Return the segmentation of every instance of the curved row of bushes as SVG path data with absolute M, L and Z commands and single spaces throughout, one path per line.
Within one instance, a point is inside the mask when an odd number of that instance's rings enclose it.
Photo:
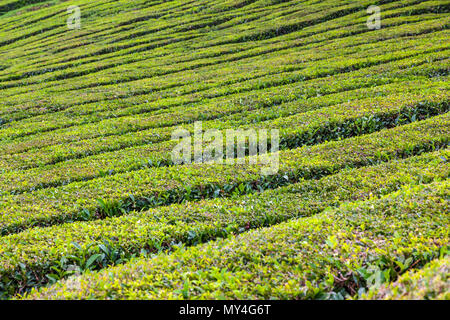
M 344 139 L 364 134 L 369 134 L 386 128 L 390 128 L 425 119 L 449 111 L 448 99 L 446 95 L 442 95 L 442 89 L 446 84 L 437 82 L 435 87 L 427 85 L 421 88 L 420 84 L 416 82 L 418 86 L 418 94 L 406 92 L 402 95 L 397 94 L 384 97 L 370 98 L 319 109 L 273 120 L 244 125 L 240 129 L 244 130 L 251 129 L 255 130 L 268 128 L 280 130 L 280 149 L 290 149 L 308 145 L 319 144 L 328 141 Z M 49 157 L 48 150 L 41 149 L 41 153 L 26 153 L 20 154 L 15 159 L 32 163 L 39 167 L 18 171 L 14 170 L 6 171 L 0 176 L 0 193 L 18 193 L 66 184 L 77 181 L 88 180 L 108 175 L 138 170 L 148 167 L 159 167 L 172 165 L 172 151 L 178 141 L 170 141 L 133 147 L 72 160 L 59 162 L 54 165 L 44 165 L 40 159 Z M 204 130 L 214 128 L 221 129 L 222 125 L 227 126 L 219 122 L 215 123 L 204 122 Z M 68 146 L 64 146 L 65 154 L 74 155 Z M 53 158 L 64 157 L 60 153 L 53 151 Z M 15 166 L 11 156 L 8 160 L 8 166 Z M 188 129 L 193 132 L 193 125 Z M 166 135 L 171 134 L 168 129 Z M 310 102 L 314 105 L 314 99 Z M 399 88 L 395 86 L 392 90 Z
M 345 204 L 337 209 L 331 209 L 312 217 L 295 220 L 269 228 L 265 228 L 227 239 L 189 248 L 182 247 L 170 254 L 160 254 L 151 258 L 137 259 L 128 263 L 98 272 L 89 272 L 84 275 L 72 277 L 40 291 L 34 290 L 24 299 L 220 299 L 341 299 L 361 294 L 366 290 L 393 280 L 412 267 L 449 253 L 448 217 L 449 201 L 450 183 L 446 180 L 428 185 L 407 186 L 396 192 L 380 198 Z
M 252 165 L 191 164 L 193 165 L 151 168 L 114 175 L 84 182 L 75 182 L 64 186 L 38 190 L 34 192 L 4 196 L 0 208 L 0 230 L 2 235 L 26 229 L 32 226 L 40 226 L 82 219 L 86 219 L 86 211 L 88 219 L 95 219 L 110 214 L 117 214 L 135 209 L 138 202 L 140 208 L 180 202 L 185 200 L 188 194 L 195 192 L 197 197 L 212 197 L 216 195 L 227 195 L 242 183 L 252 186 L 257 190 L 277 187 L 287 182 L 296 182 L 303 178 L 310 179 L 319 178 L 346 167 L 354 167 L 413 155 L 446 147 L 449 141 L 450 115 L 446 113 L 426 120 L 367 135 L 334 142 L 330 142 L 315 146 L 283 151 L 279 151 L 279 169 L 277 175 L 266 177 L 262 175 L 262 164 Z M 97 204 L 99 200 L 106 201 L 111 209 L 106 210 Z
M 371 289 L 368 293 L 362 296 L 363 299 L 406 300 L 450 300 L 450 287 L 449 283 L 450 265 L 450 256 L 444 258 L 435 260 L 426 265 L 421 270 L 412 270 L 401 276 L 395 282 L 376 288 Z

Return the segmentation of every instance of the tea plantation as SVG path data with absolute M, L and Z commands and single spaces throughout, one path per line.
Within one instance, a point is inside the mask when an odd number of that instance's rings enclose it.
M 127 0 L 0 0 L 0 299 L 443 299 L 450 300 L 449 260 L 450 240 L 450 149 L 450 81 L 450 1 L 385 0 L 195 0 L 191 1 Z M 278 158 L 276 173 L 262 174 L 262 163 L 254 163 L 249 150 L 233 164 L 212 162 L 176 163 L 172 152 L 179 142 L 172 137 L 177 129 L 193 135 L 200 121 L 203 133 L 233 130 L 277 130 L 279 141 L 271 140 L 267 151 Z M 371 27 L 374 17 L 367 8 L 379 8 L 379 27 Z

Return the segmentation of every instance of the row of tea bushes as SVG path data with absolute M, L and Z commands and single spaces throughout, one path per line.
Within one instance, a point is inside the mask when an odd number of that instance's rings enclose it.
M 426 184 L 446 179 L 449 175 L 448 159 L 450 155 L 448 149 L 399 161 L 395 160 L 380 165 L 348 170 L 317 180 L 308 180 L 282 188 L 265 192 L 226 199 L 205 200 L 157 208 L 144 212 L 132 212 L 124 216 L 97 221 L 77 222 L 44 228 L 34 228 L 21 233 L 0 238 L 0 255 L 3 257 L 0 264 L 1 286 L 4 292 L 18 292 L 66 277 L 76 271 L 82 272 L 102 268 L 128 260 L 135 255 L 146 255 L 162 250 L 170 250 L 181 243 L 190 245 L 204 242 L 233 233 L 241 233 L 251 229 L 273 225 L 280 222 L 300 217 L 309 217 L 322 211 L 328 207 L 337 207 L 343 203 L 359 200 L 375 198 L 391 193 L 405 185 Z
M 366 294 L 361 297 L 364 299 L 405 300 L 450 300 L 450 286 L 449 282 L 450 266 L 450 257 L 446 256 L 445 258 L 435 260 L 426 265 L 421 270 L 412 270 L 399 277 L 399 279 L 392 283 L 381 287 L 372 289 Z
M 331 209 L 312 217 L 295 220 L 272 227 L 249 232 L 239 236 L 194 247 L 182 247 L 170 255 L 163 253 L 151 258 L 137 259 L 125 264 L 97 272 L 91 272 L 59 282 L 55 285 L 40 291 L 34 290 L 24 299 L 230 299 L 341 299 L 363 293 L 367 289 L 393 280 L 413 266 L 417 261 L 428 261 L 447 253 L 449 249 L 448 225 L 449 221 L 448 211 L 449 207 L 449 182 L 447 180 L 429 185 L 409 186 L 381 198 L 345 204 L 337 209 Z
M 450 115 L 446 113 L 426 120 L 358 137 L 280 152 L 272 155 L 271 161 L 266 168 L 272 167 L 276 174 L 271 176 L 264 176 L 264 164 L 243 164 L 228 165 L 218 164 L 196 164 L 181 166 L 151 168 L 114 175 L 83 182 L 75 182 L 64 186 L 44 189 L 17 195 L 5 195 L 0 206 L 0 226 L 1 234 L 16 232 L 37 225 L 46 225 L 82 219 L 87 211 L 91 219 L 112 215 L 117 215 L 132 209 L 182 202 L 192 193 L 198 198 L 227 195 L 240 185 L 245 183 L 251 189 L 258 190 L 277 187 L 283 184 L 296 182 L 303 178 L 310 179 L 319 178 L 346 167 L 363 166 L 381 161 L 410 156 L 446 147 L 449 141 Z M 102 201 L 108 205 L 99 206 L 98 201 Z

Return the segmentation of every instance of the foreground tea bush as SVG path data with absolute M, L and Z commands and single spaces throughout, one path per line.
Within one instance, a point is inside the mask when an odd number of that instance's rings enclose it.
M 423 269 L 410 271 L 403 275 L 396 281 L 383 287 L 370 290 L 367 294 L 362 296 L 363 299 L 408 300 L 450 300 L 450 282 L 449 278 L 450 272 L 450 258 L 448 255 L 447 257 L 433 261 L 423 267 Z
M 217 199 L 158 208 L 145 212 L 133 212 L 128 215 L 116 218 L 108 218 L 102 221 L 73 223 L 46 228 L 31 229 L 18 234 L 0 238 L 0 253 L 3 257 L 0 264 L 0 287 L 5 295 L 25 290 L 64 278 L 73 273 L 102 268 L 127 261 L 135 255 L 147 255 L 162 250 L 168 250 L 180 244 L 193 245 L 234 233 L 240 233 L 255 228 L 267 226 L 298 217 L 308 217 L 320 212 L 326 208 L 338 206 L 344 202 L 378 197 L 389 193 L 409 184 L 429 183 L 447 178 L 450 173 L 450 169 L 448 165 L 449 151 L 443 150 L 438 152 L 375 166 L 349 170 L 314 181 L 306 181 L 286 187 L 234 199 Z
M 90 273 L 70 278 L 40 292 L 33 291 L 27 298 L 50 299 L 194 299 L 202 298 L 229 299 L 298 299 L 319 298 L 338 299 L 354 295 L 370 286 L 395 279 L 417 261 L 428 261 L 448 251 L 448 230 L 449 216 L 441 213 L 449 211 L 449 181 L 429 185 L 411 186 L 379 199 L 345 204 L 338 209 L 328 210 L 314 217 L 299 219 L 273 227 L 250 232 L 230 239 L 220 240 L 196 247 L 182 248 L 171 254 L 161 254 L 149 259 L 141 259 L 97 273 Z
M 248 190 L 262 190 L 305 179 L 316 179 L 344 168 L 362 166 L 395 158 L 400 158 L 435 150 L 447 146 L 449 137 L 450 119 L 448 113 L 430 119 L 364 136 L 357 137 L 345 140 L 280 152 L 280 166 L 277 174 L 273 176 L 261 176 L 261 165 L 210 165 L 204 164 L 146 169 L 112 176 L 85 182 L 79 182 L 56 188 L 50 188 L 24 194 L 5 196 L 0 207 L 0 228 L 3 235 L 23 230 L 33 226 L 43 226 L 77 220 L 89 220 L 118 215 L 137 209 L 198 199 L 230 195 L 241 185 Z
M 31 293 L 28 297 L 135 298 L 388 298 L 419 297 L 425 299 L 445 298 L 446 269 L 441 263 L 422 269 L 431 260 L 443 259 L 448 250 L 449 104 L 449 3 L 441 0 L 282 1 L 276 0 L 121 1 L 79 0 L 73 3 L 81 8 L 81 29 L 68 29 L 67 1 L 0 0 L 0 271 L 0 299 Z M 204 129 L 280 129 L 280 152 L 272 155 L 273 176 L 263 176 L 263 165 L 173 164 L 170 156 L 176 142 L 169 139 L 178 126 L 191 132 L 196 121 L 201 121 Z M 369 5 L 381 7 L 382 29 L 372 30 L 367 23 Z

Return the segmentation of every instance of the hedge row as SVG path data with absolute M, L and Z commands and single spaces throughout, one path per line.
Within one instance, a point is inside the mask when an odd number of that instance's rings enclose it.
M 40 291 L 34 290 L 24 299 L 337 299 L 341 299 L 353 296 L 369 288 L 395 279 L 419 261 L 427 261 L 449 252 L 448 215 L 441 214 L 449 209 L 449 181 L 428 185 L 410 186 L 380 199 L 344 204 L 340 208 L 326 211 L 313 217 L 303 218 L 269 228 L 250 232 L 230 239 L 220 240 L 200 246 L 187 248 L 182 247 L 172 254 L 161 254 L 149 259 L 140 259 L 96 273 L 92 272 L 63 281 Z
M 174 35 L 181 31 L 192 31 L 199 27 L 194 24 L 200 19 L 192 19 L 192 16 L 188 14 L 180 15 L 178 11 L 185 10 L 193 4 L 187 4 L 187 6 L 176 8 L 177 4 L 174 6 L 174 10 L 161 20 L 165 6 L 155 6 L 143 9 L 137 12 L 130 13 L 126 11 L 116 12 L 112 16 L 111 7 L 112 3 L 104 4 L 97 4 L 90 6 L 88 1 L 87 5 L 78 3 L 82 8 L 85 17 L 89 19 L 89 28 L 99 39 L 105 40 L 104 35 L 114 36 L 115 42 L 131 38 L 135 40 L 135 46 L 142 43 L 141 37 L 150 38 L 157 37 L 163 34 L 169 34 L 173 30 Z M 211 9 L 211 3 L 198 14 L 203 21 L 211 19 L 211 17 L 220 17 L 235 16 L 244 19 L 240 16 L 249 17 L 246 25 L 239 23 L 235 19 L 229 20 L 229 25 L 217 28 L 223 33 L 223 29 L 232 27 L 236 28 L 248 28 L 248 25 L 271 21 L 278 15 L 282 14 L 286 15 L 296 13 L 301 12 L 304 14 L 321 11 L 325 8 L 330 7 L 330 2 L 326 3 L 323 8 L 317 8 L 317 3 L 313 6 L 309 6 L 308 2 L 298 3 L 265 5 L 260 8 L 251 7 L 237 8 L 240 10 L 232 10 L 235 8 L 228 8 L 228 12 L 215 12 Z M 39 11 L 30 16 L 34 21 L 26 21 L 26 17 L 22 16 L 22 20 L 24 20 L 23 27 L 35 21 L 41 12 L 45 15 L 50 11 L 58 12 L 67 9 L 61 5 L 56 11 L 54 7 L 44 11 Z M 89 10 L 101 11 L 104 16 L 111 15 L 106 23 L 96 21 L 88 18 L 91 14 Z M 48 45 L 64 47 L 64 44 L 57 43 L 59 34 L 57 32 L 55 37 L 48 36 L 40 41 L 33 39 L 35 43 L 44 42 Z M 415 1 L 400 1 L 402 2 L 385 5 L 385 10 L 401 7 L 402 5 L 418 3 Z M 136 32 L 135 27 L 142 27 L 151 29 L 147 32 Z M 16 32 L 21 35 L 24 31 L 17 28 L 5 36 L 11 36 Z M 86 49 L 88 56 L 94 48 L 99 48 L 91 44 Z M 119 24 L 117 29 L 110 31 L 110 24 L 116 22 Z M 46 23 L 52 23 L 59 22 L 60 17 L 58 15 L 55 19 L 47 20 Z M 357 12 L 356 17 L 364 16 L 364 12 Z M 110 48 L 103 53 L 115 51 L 114 48 Z M 83 51 L 78 48 L 78 50 L 73 50 L 79 54 Z M 215 34 L 216 27 L 209 31 Z M 329 24 L 335 24 L 335 21 L 328 21 Z M 252 22 L 260 17 L 260 21 L 256 22 Z M 168 7 L 173 6 L 173 2 L 168 4 Z M 59 26 L 61 23 L 56 23 L 54 27 Z M 132 19 L 128 22 L 126 21 L 127 17 Z M 48 30 L 53 28 L 47 24 Z M 137 3 L 133 7 L 134 10 L 138 5 Z M 84 56 L 78 56 L 78 60 Z M 212 27 L 211 23 L 206 26 Z M 141 18 L 135 16 L 140 14 Z M 18 48 L 18 44 L 13 47 Z M 205 23 L 199 25 L 202 27 Z M 336 5 L 335 1 L 332 5 Z M 28 40 L 26 43 L 32 42 Z M 123 7 L 124 4 L 119 4 Z
M 223 100 L 214 100 L 191 108 L 190 113 L 186 113 L 182 108 L 178 107 L 166 113 L 162 113 L 151 116 L 145 115 L 138 117 L 131 116 L 105 120 L 94 124 L 86 124 L 61 130 L 57 130 L 28 137 L 26 139 L 0 143 L 4 154 L 0 156 L 0 162 L 5 170 L 31 168 L 110 151 L 114 151 L 129 147 L 169 140 L 175 124 L 200 120 L 204 121 L 204 127 L 220 129 L 240 127 L 245 124 L 275 119 L 271 122 L 262 123 L 267 127 L 277 127 L 277 118 L 314 110 L 334 105 L 349 101 L 366 99 L 380 95 L 396 95 L 400 90 L 411 105 L 425 100 L 421 95 L 430 95 L 433 103 L 433 96 L 440 95 L 440 100 L 446 100 L 447 81 L 421 79 L 410 81 L 396 80 L 392 83 L 383 85 L 392 81 L 381 78 L 367 79 L 362 74 L 360 78 L 339 78 L 329 83 L 333 79 L 327 78 L 317 83 L 313 83 L 294 92 L 286 86 L 286 91 L 261 91 L 262 96 L 241 95 L 228 102 Z M 190 124 L 184 124 L 183 127 L 192 130 Z M 414 102 L 413 95 L 418 95 L 418 101 Z M 10 130 L 5 127 L 5 135 Z
M 448 163 L 450 151 L 440 151 L 433 153 L 370 167 L 348 170 L 313 181 L 309 180 L 278 189 L 231 199 L 215 199 L 157 208 L 144 212 L 132 212 L 125 216 L 90 222 L 78 222 L 45 228 L 30 229 L 21 233 L 0 238 L 0 254 L 3 258 L 0 262 L 0 286 L 4 292 L 23 292 L 31 287 L 40 286 L 48 281 L 56 281 L 69 275 L 76 270 L 83 271 L 97 269 L 125 261 L 136 255 L 146 255 L 159 250 L 170 249 L 178 243 L 194 244 L 264 226 L 268 226 L 294 218 L 311 216 L 322 211 L 326 208 L 338 206 L 344 202 L 373 198 L 388 194 L 407 184 L 429 183 L 447 178 L 450 173 Z
M 176 15 L 176 14 L 171 17 L 168 17 L 162 20 L 160 16 L 159 19 L 151 19 L 154 24 L 150 27 L 154 32 L 150 35 L 155 36 L 155 33 L 158 34 L 158 31 L 162 29 L 164 34 L 169 34 L 173 29 L 173 36 L 177 36 L 181 30 L 181 34 L 197 34 L 201 36 L 202 32 L 196 32 L 196 29 L 204 27 L 205 23 L 201 23 L 197 26 L 191 24 L 190 28 L 185 28 L 185 25 L 180 28 L 179 24 L 178 26 L 173 22 L 181 22 L 179 18 L 183 18 L 187 15 Z M 110 46 L 106 48 L 98 45 L 91 45 L 90 48 L 88 47 L 81 57 L 79 56 L 78 58 L 82 58 L 94 54 L 102 54 L 122 49 L 126 49 L 131 46 L 135 47 L 140 44 L 147 43 L 148 45 L 149 41 L 142 41 L 142 39 L 134 39 L 134 45 L 130 40 L 126 41 L 127 43 L 121 45 L 115 44 L 114 46 Z M 104 27 L 105 23 L 99 23 L 95 21 L 89 21 L 89 28 L 94 28 L 99 25 Z M 124 15 L 120 15 L 106 21 L 110 23 L 117 20 L 116 19 L 124 19 Z M 211 15 L 205 14 L 200 13 L 204 21 L 210 20 Z M 55 25 L 49 26 L 48 29 L 51 30 L 62 25 L 60 22 Z M 88 17 L 90 13 L 85 11 L 90 9 L 83 5 L 82 9 L 85 13 Z M 123 37 L 127 32 L 120 32 L 112 35 Z M 243 26 L 246 28 L 246 25 L 238 25 L 233 28 L 238 29 Z M 319 9 L 309 7 L 312 8 L 306 11 L 316 11 Z M 91 8 L 97 11 L 101 9 L 97 7 Z M 18 34 L 23 34 L 23 30 L 18 30 Z M 220 16 L 212 15 L 216 17 L 225 17 L 222 13 Z M 205 25 L 208 26 L 212 25 L 215 23 L 210 23 Z M 90 52 L 93 46 L 95 52 Z M 296 5 L 298 11 L 299 4 L 295 5 L 294 3 L 294 8 Z M 100 39 L 104 40 L 106 37 L 99 37 Z M 77 50 L 78 53 L 84 52 L 81 50 Z M 241 13 L 246 9 L 237 11 Z M 283 10 L 278 8 L 279 12 L 283 12 Z M 328 3 L 326 7 L 330 7 L 330 3 Z M 110 11 L 110 8 L 104 8 L 108 11 Z M 130 34 L 132 30 L 129 26 L 127 30 L 131 30 Z M 129 17 L 136 15 L 128 14 Z M 106 12 L 102 12 L 103 14 L 107 14 Z M 168 18 L 169 18 L 169 24 L 167 22 Z M 11 33 L 7 35 L 10 37 Z M 170 26 L 168 28 L 167 23 Z M 229 15 L 231 18 L 232 14 Z M 14 33 L 12 31 L 12 36 Z M 123 24 L 123 20 L 121 21 Z
M 438 85 L 435 97 L 432 89 L 418 95 L 410 94 L 365 99 L 332 107 L 325 108 L 271 121 L 266 121 L 241 127 L 243 130 L 252 129 L 256 130 L 267 128 L 280 129 L 281 149 L 296 148 L 306 145 L 313 145 L 328 141 L 348 138 L 359 135 L 372 133 L 386 128 L 390 128 L 423 119 L 449 111 L 449 105 L 447 96 L 440 96 L 441 91 Z M 40 166 L 29 170 L 4 172 L 0 178 L 0 193 L 17 193 L 66 184 L 71 182 L 92 179 L 103 176 L 141 169 L 147 167 L 158 167 L 172 165 L 172 151 L 178 141 L 168 141 L 161 143 L 123 149 L 118 151 L 109 152 L 78 159 L 60 162 L 55 165 Z M 36 165 L 42 164 L 38 155 L 32 154 L 20 154 L 20 160 L 31 160 Z M 57 152 L 54 157 L 61 160 L 61 155 Z M 40 153 L 44 157 L 48 157 L 48 153 Z M 11 157 L 7 163 L 12 166 Z M 207 122 L 205 130 L 211 124 Z
M 448 148 L 450 124 L 448 109 L 448 16 L 450 5 L 442 1 L 390 0 L 353 2 L 330 0 L 282 1 L 212 0 L 186 1 L 81 1 L 83 30 L 66 30 L 67 3 L 57 3 L 32 13 L 24 11 L 0 19 L 0 88 L 3 97 L 0 106 L 0 298 L 62 280 L 71 275 L 87 271 L 79 280 L 98 277 L 100 289 L 106 272 L 124 270 L 124 288 L 113 279 L 91 296 L 129 297 L 225 298 L 341 298 L 378 294 L 382 283 L 392 283 L 408 269 L 417 268 L 448 253 Z M 262 164 L 226 166 L 216 164 L 172 166 L 168 155 L 174 144 L 168 140 L 175 125 L 187 127 L 196 120 L 205 121 L 204 128 L 280 128 L 281 134 L 280 168 L 273 176 L 262 176 Z M 383 6 L 383 29 L 375 31 L 367 29 L 367 7 L 374 4 Z M 150 265 L 150 276 L 133 283 L 133 273 Z M 0 0 L 0 5 L 25 5 L 27 0 Z M 89 271 L 109 268 L 96 275 Z M 165 262 L 177 269 L 173 274 Z
M 424 266 L 424 269 L 410 271 L 403 275 L 396 281 L 390 284 L 377 288 L 372 289 L 366 294 L 362 296 L 362 299 L 407 300 L 450 300 L 450 281 L 449 277 L 450 273 L 450 257 L 448 256 L 444 258 L 435 260 Z
M 88 106 L 84 106 L 82 112 L 78 112 L 79 117 L 75 117 L 74 108 L 70 108 L 73 112 L 61 111 L 54 113 L 45 113 L 46 117 L 33 117 L 24 121 L 9 123 L 4 129 L 2 139 L 11 139 L 25 135 L 50 130 L 49 124 L 62 128 L 72 125 L 93 122 L 98 118 L 102 119 L 102 114 L 106 111 L 110 113 L 114 112 L 115 116 L 133 115 L 133 110 L 140 115 L 139 109 L 126 107 L 137 102 L 132 100 L 148 101 L 147 111 L 156 110 L 160 108 L 170 109 L 175 101 L 183 103 L 182 99 L 156 104 L 156 99 L 165 99 L 188 95 L 192 97 L 190 103 L 197 102 L 202 103 L 202 99 L 222 97 L 245 92 L 257 91 L 262 88 L 279 87 L 284 84 L 298 82 L 299 76 L 303 79 L 305 78 L 305 69 L 309 60 L 318 59 L 317 52 L 305 52 L 302 56 L 302 65 L 298 66 L 298 48 L 290 49 L 293 53 L 281 52 L 275 56 L 265 56 L 234 62 L 232 68 L 226 65 L 219 68 L 204 67 L 175 74 L 171 76 L 159 76 L 133 82 L 134 89 L 132 94 L 127 89 L 127 85 L 114 85 L 95 91 L 104 95 L 106 88 L 114 89 L 119 93 L 113 96 L 105 94 L 105 99 L 110 102 L 106 108 L 100 104 L 95 108 L 96 114 L 92 115 Z M 431 52 L 429 46 L 424 50 L 428 53 L 426 57 L 418 51 L 415 55 L 407 58 L 413 66 L 429 63 L 431 59 L 438 54 L 445 58 L 449 55 L 441 52 Z M 33 114 L 33 110 L 27 109 L 23 111 L 13 112 L 7 109 L 4 110 L 4 121 L 18 120 L 26 116 L 30 118 Z M 369 46 L 360 46 L 356 48 L 347 44 L 348 50 L 355 51 L 364 56 L 372 56 L 377 53 Z M 393 51 L 400 51 L 398 40 L 375 44 L 375 45 L 383 48 L 387 45 L 394 46 Z M 345 45 L 337 43 L 331 47 L 327 45 L 319 56 L 328 56 L 330 51 Z M 408 48 L 415 43 L 423 44 L 422 40 L 405 40 L 404 48 Z M 65 92 L 64 100 L 73 104 L 70 99 L 73 91 Z M 30 121 L 34 123 L 39 120 L 43 126 L 38 128 L 30 126 Z M 76 104 L 81 104 L 84 96 L 92 100 L 91 95 L 84 95 Z M 432 41 L 439 41 L 438 33 L 434 33 Z M 347 73 L 352 75 L 360 73 L 348 69 Z M 246 71 L 249 68 L 255 69 L 250 76 Z M 26 104 L 26 101 L 14 101 L 14 104 Z M 261 70 L 261 65 L 274 65 Z M 61 103 L 53 100 L 53 104 L 61 107 Z M 114 101 L 118 98 L 125 98 L 127 101 Z M 339 73 L 334 77 L 343 78 Z M 120 110 L 119 107 L 123 107 L 129 110 Z M 283 59 L 282 64 L 276 59 Z M 306 77 L 314 77 L 314 75 L 308 75 Z M 192 98 L 193 92 L 197 95 Z M 98 79 L 94 73 L 93 78 Z M 56 95 L 53 87 L 52 92 Z M 419 59 L 424 62 L 415 61 Z
M 112 96 L 99 89 L 96 90 L 92 89 L 82 95 L 77 103 L 81 103 L 96 102 L 104 100 L 113 100 L 114 96 L 125 98 L 135 95 L 139 95 L 151 93 L 156 90 L 159 95 L 158 89 L 159 85 L 152 81 L 155 77 L 159 78 L 163 88 L 168 81 L 165 78 L 171 79 L 170 74 L 173 74 L 174 77 L 178 76 L 180 71 L 189 72 L 192 68 L 200 69 L 213 69 L 227 62 L 237 65 L 250 60 L 261 59 L 260 64 L 264 64 L 264 59 L 260 57 L 261 52 L 254 52 L 250 57 L 256 56 L 258 57 L 249 59 L 249 53 L 243 53 L 236 56 L 217 58 L 219 65 L 213 65 L 209 68 L 208 65 L 211 65 L 210 58 L 201 59 L 200 61 L 189 63 L 186 67 L 185 63 L 168 64 L 166 67 L 160 67 L 161 60 L 154 61 L 154 66 L 147 61 L 146 67 L 137 65 L 125 65 L 128 69 L 131 67 L 139 68 L 145 74 L 145 78 L 140 81 L 136 81 L 135 76 L 125 71 L 118 70 L 111 74 L 116 76 L 115 80 L 109 83 L 102 83 L 97 72 L 90 75 L 80 78 L 76 81 L 69 79 L 66 84 L 62 84 L 62 89 L 67 91 L 58 93 L 53 85 L 50 90 L 55 93 L 52 102 L 46 109 L 42 109 L 42 104 L 37 104 L 35 99 L 38 97 L 40 90 L 45 91 L 41 84 L 39 87 L 27 85 L 21 89 L 27 94 L 17 95 L 4 100 L 13 107 L 5 108 L 2 112 L 6 118 L 16 119 L 22 117 L 28 112 L 28 116 L 35 115 L 41 113 L 47 113 L 59 110 L 73 104 L 71 93 L 76 90 L 85 89 L 102 85 L 106 88 L 117 88 L 121 89 L 117 95 Z M 412 39 L 409 41 L 418 42 L 418 45 L 429 44 L 430 37 L 435 38 L 432 43 L 439 43 L 443 44 L 445 38 L 440 40 L 442 32 L 434 32 L 433 35 L 426 38 L 420 33 L 430 33 L 433 28 L 442 29 L 442 21 L 438 19 L 433 22 L 421 22 L 421 26 L 416 26 L 413 28 L 419 35 L 418 39 Z M 374 47 L 380 47 L 371 55 L 379 55 L 383 53 L 382 49 L 383 39 L 376 39 L 365 40 L 368 45 L 364 45 L 359 53 L 360 59 L 367 55 L 367 51 L 374 51 Z M 336 54 L 343 50 L 339 47 L 349 48 L 350 49 L 358 44 L 349 44 L 348 41 L 341 43 L 334 43 L 324 47 L 322 55 L 326 56 L 331 48 L 335 48 Z M 406 36 L 410 33 L 400 29 L 397 33 L 393 30 L 391 35 L 396 41 L 390 40 L 386 43 L 393 47 L 391 51 L 395 51 L 395 47 L 402 47 L 402 42 L 397 41 L 400 35 Z M 117 73 L 123 74 L 130 78 L 128 82 L 132 81 L 133 87 L 132 93 L 130 91 L 129 84 L 119 84 L 124 81 L 117 80 Z M 278 57 L 281 55 L 288 57 L 288 53 L 299 51 L 299 48 L 288 48 L 278 53 Z M 310 46 L 309 51 L 305 51 L 306 64 L 311 53 L 317 54 L 317 46 Z M 71 84 L 79 82 L 85 84 L 85 87 L 67 87 Z M 273 58 L 274 54 L 270 54 L 266 59 L 271 58 L 277 61 Z M 172 70 L 168 73 L 164 69 Z M 170 83 L 166 85 L 170 90 Z M 340 59 L 341 63 L 341 67 L 344 60 Z M 86 87 L 87 82 L 92 84 Z M 357 58 L 359 54 L 353 53 Z M 310 59 L 315 59 L 313 54 Z M 338 57 L 332 57 L 335 61 Z M 304 76 L 312 76 L 311 73 Z M 315 72 L 313 68 L 310 73 Z M 142 101 L 149 100 L 148 97 Z M 258 65 L 256 61 L 256 69 Z M 327 72 L 331 72 L 328 68 Z M 188 77 L 185 81 L 189 81 Z M 8 93 L 4 90 L 5 94 Z

